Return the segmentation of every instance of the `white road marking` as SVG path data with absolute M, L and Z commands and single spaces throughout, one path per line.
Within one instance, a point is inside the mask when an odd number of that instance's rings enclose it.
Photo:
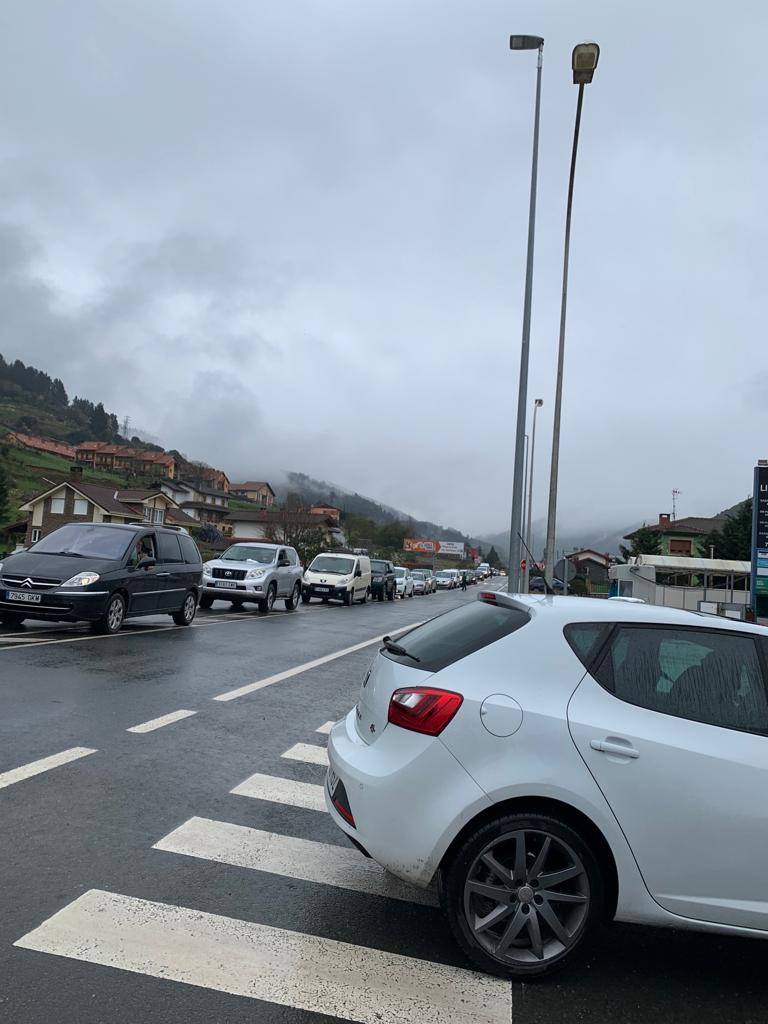
M 90 890 L 15 943 L 18 947 L 259 1000 L 367 1024 L 507 1024 L 511 1018 L 511 984 L 491 976 L 325 938 L 99 890 Z
M 432 891 L 411 886 L 385 871 L 374 861 L 364 857 L 350 846 L 339 846 L 273 833 L 235 824 L 197 817 L 193 817 L 154 845 L 155 849 L 300 880 L 314 882 L 378 896 L 435 906 L 437 901 Z
M 297 743 L 281 754 L 281 757 L 328 767 L 328 757 L 326 749 L 318 746 L 302 743 Z
M 196 715 L 196 711 L 182 709 L 126 729 L 128 732 L 141 734 L 150 732 L 191 716 Z
M 322 734 L 328 735 L 335 724 L 335 721 L 328 721 L 319 727 L 315 730 L 317 733 Z
M 110 639 L 114 640 L 120 638 L 153 635 L 163 632 L 181 629 L 195 629 L 218 625 L 237 623 L 263 623 L 280 621 L 281 616 L 268 617 L 238 616 L 225 617 L 191 623 L 191 626 L 181 627 L 175 625 L 163 626 L 146 623 L 143 627 L 129 619 L 127 627 L 114 634 L 106 634 L 90 633 L 83 635 L 69 636 L 58 639 L 42 639 L 36 640 L 32 647 L 79 642 L 87 642 Z M 6 646 L 0 646 L 0 652 L 19 649 L 24 646 L 15 640 Z M 4 636 L 0 633 L 0 645 Z
M 231 790 L 232 794 L 319 811 L 327 811 L 324 796 L 324 787 L 274 776 L 255 773 Z
M 381 641 L 387 634 L 381 634 L 362 642 L 275 674 L 233 690 L 227 691 L 212 698 L 217 701 L 230 701 L 310 670 L 365 648 Z M 403 626 L 394 628 L 391 632 L 396 635 L 422 624 L 423 620 Z
M 0 774 L 0 789 L 4 788 L 78 759 L 97 752 L 97 750 L 83 747 L 74 747 L 27 764 Z

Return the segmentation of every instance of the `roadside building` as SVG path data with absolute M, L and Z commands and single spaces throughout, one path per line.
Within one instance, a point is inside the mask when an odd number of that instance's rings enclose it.
M 659 515 L 657 524 L 648 524 L 647 528 L 659 533 L 661 547 L 660 554 L 666 556 L 699 557 L 708 557 L 710 552 L 703 550 L 703 539 L 714 531 L 721 531 L 727 520 L 727 516 L 703 517 L 686 517 L 674 520 L 669 513 Z M 631 542 L 635 536 L 635 531 L 622 538 Z
M 318 503 L 311 506 L 310 510 L 312 514 L 327 516 L 327 517 L 332 519 L 337 523 L 341 521 L 342 510 L 329 504 L 323 503 Z
M 271 508 L 276 503 L 276 496 L 270 484 L 265 481 L 248 481 L 244 483 L 237 483 L 231 484 L 229 489 L 231 494 L 245 498 L 258 504 L 264 508 Z
M 331 517 L 317 514 L 304 510 L 286 513 L 282 510 L 272 510 L 264 509 L 244 510 L 234 509 L 226 516 L 224 530 L 228 537 L 233 540 L 252 541 L 268 539 L 274 530 L 285 528 L 297 530 L 319 528 L 324 532 L 324 541 L 330 546 L 338 546 L 346 543 L 345 536 L 335 520 Z
M 197 522 L 183 511 L 174 500 L 158 488 L 136 489 L 123 489 L 83 482 L 81 466 L 73 466 L 69 479 L 58 482 L 30 498 L 19 509 L 28 514 L 26 534 L 24 540 L 25 547 L 36 542 L 59 527 L 71 522 L 170 524 L 191 527 L 198 526 Z
M 159 486 L 162 491 L 174 499 L 185 513 L 201 524 L 210 523 L 218 526 L 226 519 L 229 509 L 229 492 L 183 480 L 176 481 L 160 481 Z
M 608 570 L 613 561 L 608 553 L 601 553 L 591 549 L 579 549 L 567 555 L 567 560 L 574 566 L 576 573 L 592 583 L 607 583 L 609 576 Z
M 127 475 L 144 476 L 158 475 L 172 480 L 178 476 L 179 464 L 175 456 L 169 453 L 156 451 L 100 441 L 89 441 L 76 446 L 76 461 L 86 467 L 99 471 L 123 473 Z
M 31 435 L 18 431 L 8 431 L 4 438 L 4 442 L 15 447 L 51 454 L 74 460 L 76 456 L 76 448 L 72 445 L 55 439 L 42 436 Z

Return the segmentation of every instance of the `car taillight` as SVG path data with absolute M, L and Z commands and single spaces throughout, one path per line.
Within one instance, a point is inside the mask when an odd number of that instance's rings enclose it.
M 388 722 L 399 727 L 431 736 L 439 735 L 455 715 L 462 703 L 464 697 L 457 693 L 434 688 L 419 687 L 397 689 L 391 697 L 388 712 Z

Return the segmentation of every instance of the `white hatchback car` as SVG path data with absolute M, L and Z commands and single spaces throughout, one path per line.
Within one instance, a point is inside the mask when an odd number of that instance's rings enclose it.
M 396 596 L 403 598 L 408 597 L 412 598 L 414 595 L 414 580 L 409 569 L 399 566 L 395 566 L 394 570 L 395 574 Z
M 560 968 L 582 949 L 596 924 L 608 919 L 768 938 L 768 696 L 768 629 L 731 620 L 627 602 L 511 595 L 482 591 L 477 599 L 385 643 L 364 678 L 358 704 L 330 733 L 326 802 L 335 821 L 357 846 L 397 876 L 423 887 L 437 877 L 441 901 L 457 941 L 484 970 L 520 978 Z

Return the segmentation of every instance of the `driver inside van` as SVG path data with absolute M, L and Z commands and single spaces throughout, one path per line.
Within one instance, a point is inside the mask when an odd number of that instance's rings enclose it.
M 147 558 L 154 559 L 154 552 L 151 539 L 150 537 L 140 538 L 137 542 L 129 564 L 136 566 L 140 563 L 142 559 Z

